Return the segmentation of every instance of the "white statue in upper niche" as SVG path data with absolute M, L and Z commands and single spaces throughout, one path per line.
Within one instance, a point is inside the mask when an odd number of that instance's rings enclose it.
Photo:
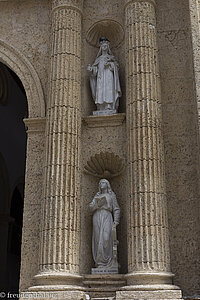
M 105 38 L 100 38 L 100 49 L 98 53 L 95 61 L 92 66 L 88 65 L 87 69 L 90 73 L 90 83 L 92 94 L 93 99 L 97 107 L 97 111 L 93 112 L 94 115 L 99 115 L 112 114 L 117 113 L 118 108 L 119 104 L 119 97 L 121 97 L 121 91 L 118 72 L 118 64 L 115 59 L 110 49 L 110 45 L 109 41 Z

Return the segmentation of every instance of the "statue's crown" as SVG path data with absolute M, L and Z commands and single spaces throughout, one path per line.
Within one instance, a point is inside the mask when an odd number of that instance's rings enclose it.
M 109 40 L 105 37 L 101 37 L 99 40 L 99 42 L 100 44 L 104 42 L 108 42 L 109 44 Z

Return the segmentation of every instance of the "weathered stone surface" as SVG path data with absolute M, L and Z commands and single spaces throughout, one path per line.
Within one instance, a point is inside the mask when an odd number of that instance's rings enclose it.
M 166 180 L 166 186 L 168 209 L 171 263 L 172 271 L 175 275 L 174 280 L 174 284 L 179 285 L 183 291 L 183 294 L 192 296 L 199 293 L 199 278 L 198 274 L 199 264 L 199 233 L 200 228 L 198 224 L 199 208 L 199 144 L 197 136 L 199 131 L 197 119 L 197 103 L 198 97 L 195 90 L 198 90 L 197 72 L 194 79 L 194 72 L 199 61 L 196 57 L 199 50 L 198 7 L 196 6 L 198 1 L 158 1 L 157 10 L 157 18 L 158 38 L 162 99 L 163 133 L 165 150 Z M 186 270 L 188 265 L 190 265 L 190 271 Z
M 38 265 L 38 259 L 40 240 L 41 208 L 42 195 L 41 184 L 43 178 L 43 167 L 40 162 L 44 160 L 44 150 L 45 122 L 45 118 L 39 118 L 37 119 L 25 119 L 24 122 L 28 129 L 27 131 L 28 135 L 27 156 L 26 179 L 26 183 L 24 205 L 23 227 L 22 244 L 21 275 L 21 288 L 24 290 L 33 285 L 34 283 L 33 276 L 37 273 Z
M 22 245 L 21 290 L 25 290 L 34 284 L 33 276 L 37 274 L 40 242 L 40 228 L 43 193 L 45 185 L 43 180 L 44 168 L 51 168 L 52 174 L 57 174 L 57 180 L 48 181 L 51 189 L 59 192 L 62 197 L 65 193 L 66 172 L 64 166 L 70 166 L 70 170 L 79 165 L 77 173 L 82 176 L 80 183 L 81 189 L 80 203 L 81 217 L 80 238 L 74 238 L 74 245 L 77 250 L 73 252 L 71 247 L 67 247 L 69 261 L 62 258 L 60 267 L 69 262 L 78 270 L 77 265 L 72 263 L 74 258 L 80 250 L 79 273 L 89 273 L 93 266 L 91 250 L 91 240 L 92 222 L 86 208 L 94 195 L 98 179 L 82 173 L 85 163 L 96 154 L 107 151 L 117 155 L 127 163 L 127 158 L 135 168 L 135 186 L 133 196 L 137 201 L 133 202 L 136 209 L 142 202 L 148 205 L 135 213 L 135 222 L 147 220 L 147 225 L 135 227 L 135 235 L 131 234 L 127 227 L 130 199 L 126 184 L 131 181 L 125 164 L 125 171 L 111 181 L 112 186 L 118 197 L 121 210 L 121 222 L 118 227 L 120 272 L 127 273 L 133 265 L 127 251 L 127 240 L 135 239 L 138 243 L 133 242 L 131 251 L 137 255 L 139 268 L 143 268 L 145 259 L 152 254 L 158 258 L 163 249 L 163 240 L 157 238 L 163 230 L 161 214 L 155 215 L 155 206 L 149 201 L 153 198 L 160 209 L 159 185 L 150 185 L 152 176 L 151 167 L 159 165 L 163 158 L 157 156 L 158 144 L 156 138 L 162 127 L 164 145 L 166 194 L 169 223 L 165 228 L 169 227 L 171 268 L 174 275 L 173 282 L 183 290 L 184 295 L 191 299 L 199 299 L 199 247 L 200 243 L 199 212 L 199 99 L 200 73 L 199 56 L 199 1 L 195 0 L 157 0 L 156 16 L 154 13 L 155 1 L 140 1 L 140 6 L 134 1 L 126 1 L 126 9 L 130 6 L 134 8 L 125 20 L 124 1 L 118 0 L 84 0 L 83 5 L 81 1 L 60 0 L 55 2 L 44 0 L 2 0 L 0 4 L 0 60 L 11 68 L 20 78 L 27 94 L 29 110 L 29 118 L 51 118 L 51 145 L 52 155 L 51 166 L 44 160 L 44 148 L 47 138 L 43 131 L 43 125 L 28 126 L 28 138 L 23 238 Z M 96 56 L 97 49 L 87 42 L 87 38 L 94 24 L 97 34 L 106 20 L 110 25 L 110 42 L 115 44 L 112 51 L 120 65 L 119 73 L 122 91 L 119 112 L 126 113 L 126 122 L 122 120 L 98 118 L 97 125 L 88 117 L 96 108 L 91 98 L 86 67 Z M 60 241 L 67 236 L 67 245 L 72 244 L 72 237 L 76 235 L 74 229 L 74 214 L 66 207 L 61 218 L 53 212 L 62 210 L 63 202 L 57 198 L 57 209 L 48 214 L 45 230 L 51 241 L 55 240 Z M 161 98 L 157 97 L 151 81 L 159 77 L 156 69 L 152 72 L 155 56 L 157 61 L 157 49 L 159 58 L 161 89 Z M 131 44 L 130 55 L 136 57 L 126 69 L 127 77 L 125 73 L 125 44 L 128 36 Z M 127 141 L 130 137 L 137 159 L 131 157 L 127 151 Z M 55 253 L 63 253 L 67 248 L 60 242 L 53 245 Z M 79 148 L 79 161 L 75 163 L 76 143 L 77 131 L 82 149 Z M 73 187 L 65 197 L 71 201 L 66 202 L 72 209 L 74 196 Z M 152 48 L 150 44 L 156 30 L 159 45 Z M 157 245 L 152 252 L 143 252 L 150 242 Z M 120 30 L 119 39 L 121 43 L 117 44 L 118 38 L 112 36 L 116 25 Z M 155 167 L 154 176 L 157 183 L 163 180 Z M 161 267 L 163 261 L 152 260 L 152 266 Z M 72 219 L 63 226 L 63 219 L 68 220 L 69 214 L 73 215 Z M 76 34 L 80 44 L 70 42 Z M 74 120 L 78 115 L 79 124 L 76 131 Z M 51 51 L 51 42 L 56 45 L 54 55 Z M 82 41 L 78 33 L 82 21 Z M 81 131 L 79 126 L 81 118 L 85 118 Z M 70 177 L 73 183 L 77 179 L 72 172 Z M 130 79 L 127 84 L 133 87 L 126 90 L 126 78 Z M 50 59 L 54 64 L 54 72 L 51 72 Z M 148 108 L 146 99 L 152 93 Z M 132 111 L 131 123 L 127 111 Z M 55 204 L 57 193 L 50 203 Z M 135 28 L 130 26 L 135 17 Z M 73 106 L 68 106 L 68 99 L 73 102 Z M 126 129 L 126 124 L 130 124 L 130 131 Z M 77 297 L 76 293 L 66 297 Z M 123 24 L 130 24 L 128 30 Z M 51 32 L 51 25 L 57 28 Z M 133 291 L 126 298 L 131 299 Z M 150 30 L 151 38 L 146 37 Z M 53 250 L 49 243 L 47 249 Z M 48 109 L 45 114 L 45 102 Z M 162 109 L 162 121 L 159 117 Z M 152 115 L 155 111 L 160 113 Z M 67 53 L 69 58 L 65 60 Z M 81 103 L 77 104 L 78 98 Z

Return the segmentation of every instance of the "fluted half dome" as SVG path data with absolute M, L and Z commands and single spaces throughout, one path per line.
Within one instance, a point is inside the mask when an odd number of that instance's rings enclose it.
M 115 177 L 120 175 L 124 170 L 124 163 L 123 159 L 119 157 L 119 156 L 109 152 L 100 152 L 100 153 L 93 156 L 90 159 L 87 163 L 84 168 L 84 173 L 90 175 L 101 178 L 107 178 L 107 179 Z
M 99 40 L 101 37 L 105 37 L 109 40 L 111 44 L 111 48 L 115 48 L 116 47 L 123 41 L 124 37 L 124 31 L 122 25 L 114 20 L 105 19 L 100 21 L 99 21 L 92 25 L 88 31 L 86 37 L 87 42 L 91 45 L 95 47 L 99 47 Z

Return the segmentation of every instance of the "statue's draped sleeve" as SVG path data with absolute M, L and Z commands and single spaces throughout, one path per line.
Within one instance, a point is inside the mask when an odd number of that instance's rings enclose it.
M 93 100 L 95 101 L 96 99 L 96 91 L 97 79 L 96 79 L 98 71 L 98 67 L 99 59 L 97 58 L 92 66 L 92 72 L 90 76 L 90 84 L 92 95 Z
M 120 219 L 120 209 L 115 195 L 113 192 L 112 201 L 113 199 L 112 203 L 113 207 L 112 210 L 113 208 L 113 212 L 114 222 L 115 222 L 119 223 Z
M 115 95 L 115 103 L 120 96 L 121 98 L 121 91 L 119 79 L 118 69 L 118 65 L 115 61 L 114 66 L 114 79 Z

